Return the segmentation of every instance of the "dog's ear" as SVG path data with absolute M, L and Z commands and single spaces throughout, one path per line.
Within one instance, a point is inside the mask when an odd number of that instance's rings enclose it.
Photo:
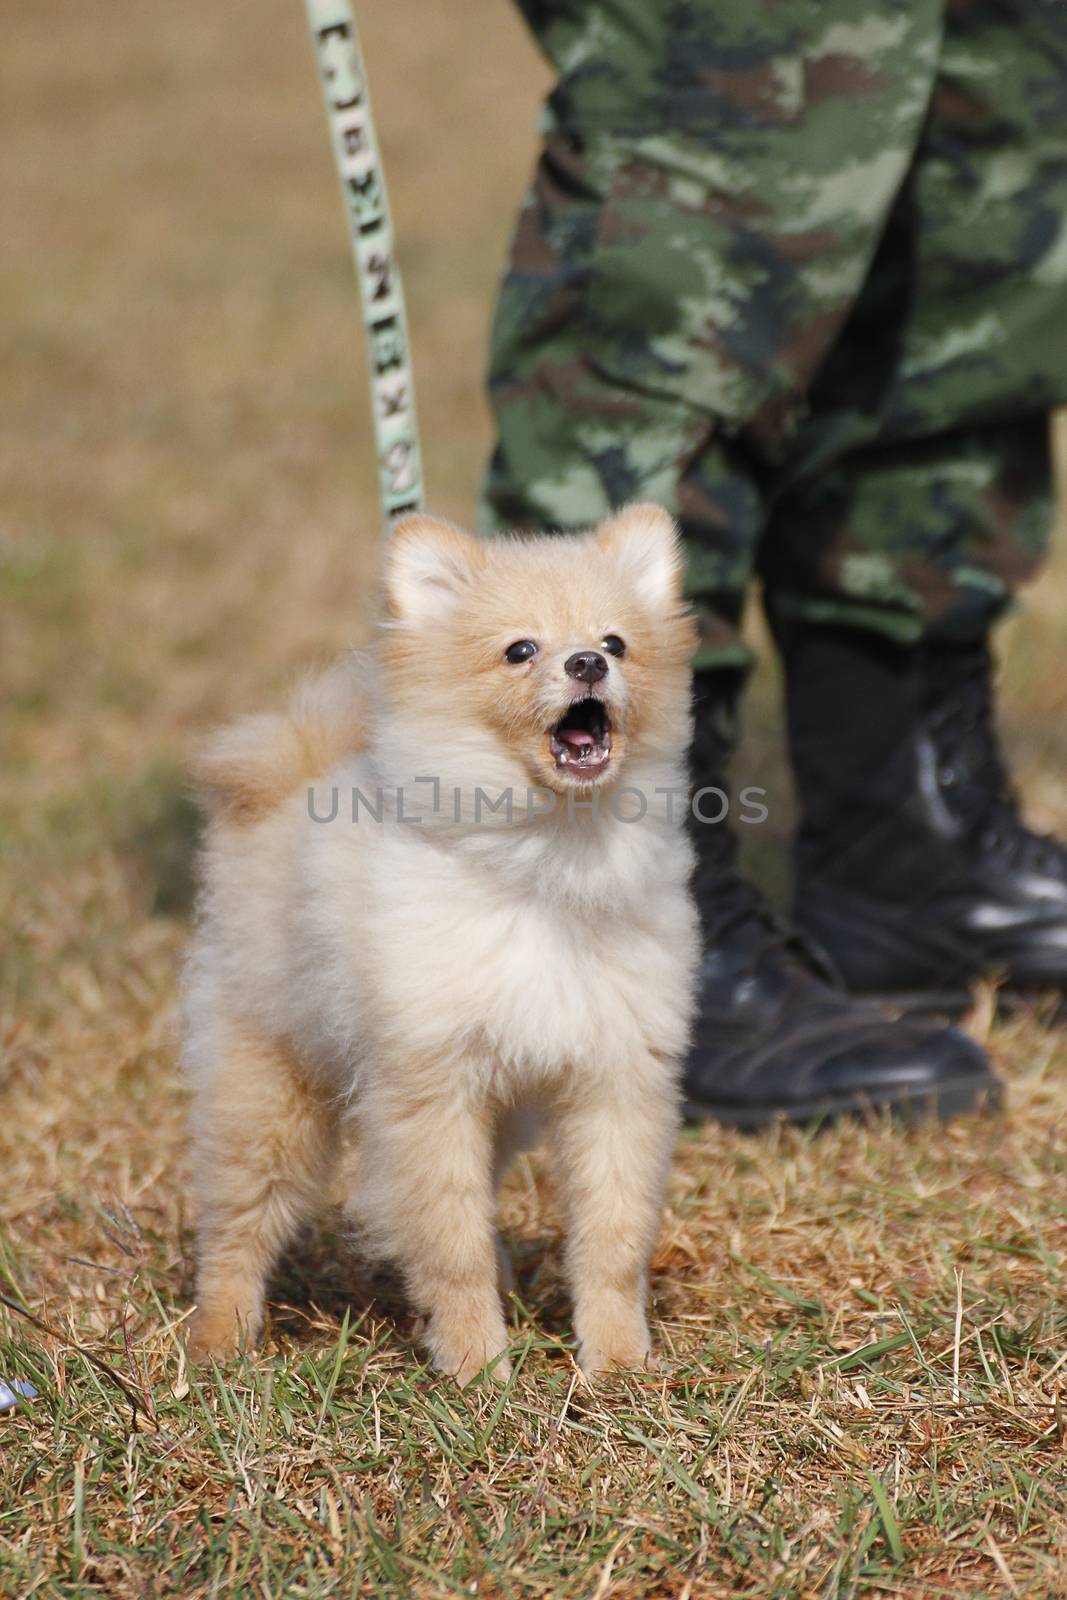
M 444 520 L 420 512 L 402 518 L 393 527 L 386 548 L 385 595 L 388 614 L 394 619 L 419 623 L 441 617 L 453 607 L 481 563 L 485 553 L 478 540 Z
M 657 609 L 677 604 L 681 599 L 684 574 L 684 560 L 678 530 L 672 517 L 661 507 L 652 503 L 635 503 L 625 507 L 601 524 L 596 531 L 595 540 L 613 556 L 635 587 L 642 601 L 652 608 Z

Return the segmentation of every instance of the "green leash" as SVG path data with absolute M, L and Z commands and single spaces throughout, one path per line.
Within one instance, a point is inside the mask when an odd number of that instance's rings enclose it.
M 387 533 L 395 517 L 423 507 L 424 491 L 406 313 L 381 160 L 369 100 L 366 74 L 350 0 L 305 0 L 323 86 L 335 158 L 344 196 L 360 293 L 370 371 L 371 401 L 378 460 L 380 501 Z

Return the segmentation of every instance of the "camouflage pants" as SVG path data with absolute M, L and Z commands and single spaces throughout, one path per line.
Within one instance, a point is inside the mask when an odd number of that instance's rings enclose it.
M 484 495 L 487 526 L 568 528 L 587 524 L 627 498 L 654 498 L 676 512 L 688 541 L 691 593 L 704 619 L 700 665 L 746 658 L 736 631 L 750 579 L 758 574 L 771 615 L 864 626 L 906 643 L 930 632 L 967 637 L 983 634 L 1039 559 L 1051 520 L 1048 410 L 1067 399 L 1067 0 L 519 0 L 560 75 L 545 115 L 544 149 L 516 231 L 493 330 L 490 382 L 499 435 Z

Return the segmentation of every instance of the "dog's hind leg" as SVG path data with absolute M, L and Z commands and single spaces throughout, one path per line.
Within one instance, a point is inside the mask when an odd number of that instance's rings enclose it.
M 199 1204 L 197 1306 L 190 1333 L 191 1353 L 225 1352 L 260 1333 L 266 1279 L 281 1249 L 322 1200 L 339 1149 L 336 1108 L 313 1093 L 286 1047 L 230 1026 L 224 1047 L 196 1085 L 192 1118 L 195 1183 Z
M 651 1351 L 646 1312 L 648 1264 L 659 1227 L 662 1196 L 677 1125 L 677 1105 L 674 1068 L 650 1054 L 597 1083 L 576 1086 L 556 1111 L 552 1139 L 568 1216 L 567 1265 L 573 1293 L 580 1365 L 588 1373 L 646 1365 Z

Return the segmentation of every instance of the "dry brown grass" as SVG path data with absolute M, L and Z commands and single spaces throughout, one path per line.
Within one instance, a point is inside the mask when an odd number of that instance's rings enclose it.
M 42 1398 L 0 1424 L 0 1595 L 404 1595 L 1067 1595 L 1067 1523 L 1060 1386 L 1067 1376 L 1065 1040 L 1032 1015 L 991 1026 L 987 1007 L 973 1017 L 1010 1085 L 1006 1114 L 912 1135 L 878 1124 L 747 1138 L 709 1130 L 683 1138 L 653 1288 L 666 1373 L 589 1391 L 571 1365 L 552 1189 L 538 1164 L 510 1185 L 506 1211 L 521 1269 L 514 1338 L 527 1355 L 507 1395 L 457 1393 L 419 1368 L 406 1315 L 387 1285 L 367 1281 L 328 1225 L 284 1271 L 267 1349 L 222 1378 L 194 1380 L 180 1362 L 190 1269 L 171 1009 L 187 904 L 190 819 L 179 776 L 190 736 L 226 711 L 270 703 L 295 667 L 360 633 L 372 590 L 376 525 L 351 272 L 299 4 L 80 8 L 45 0 L 5 21 L 3 187 L 0 588 L 3 685 L 0 1273 L 6 1294 L 59 1331 L 50 1336 L 11 1312 L 0 1317 L 0 1374 L 32 1378 Z M 488 435 L 480 388 L 488 300 L 529 155 L 541 70 L 504 0 L 363 8 L 408 276 L 431 489 L 442 511 L 467 517 Z M 1010 738 L 1039 822 L 1067 826 L 1061 560 L 1011 637 Z M 746 761 L 782 793 L 768 686 L 762 687 Z M 787 811 L 784 804 L 756 866 L 774 879 Z M 99 1357 L 137 1391 L 137 1405 L 75 1347 Z

